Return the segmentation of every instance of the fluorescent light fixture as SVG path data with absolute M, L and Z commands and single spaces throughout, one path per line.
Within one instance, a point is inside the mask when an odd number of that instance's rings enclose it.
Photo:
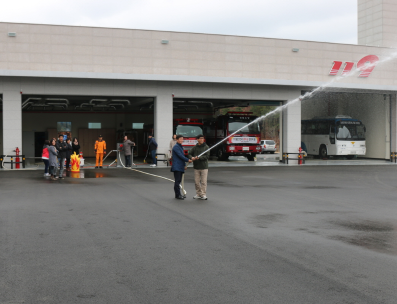
M 161 44 L 169 44 L 169 40 L 161 40 Z
M 16 32 L 8 32 L 8 36 L 11 37 L 16 37 Z
M 292 48 L 292 52 L 299 52 L 299 48 Z

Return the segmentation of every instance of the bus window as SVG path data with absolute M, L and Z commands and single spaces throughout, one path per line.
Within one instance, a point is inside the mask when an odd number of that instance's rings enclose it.
M 365 139 L 365 135 L 366 129 L 364 125 L 358 125 L 356 131 L 357 129 L 357 134 L 358 138 L 363 139 Z
M 317 134 L 328 134 L 329 132 L 329 127 L 327 122 L 320 122 L 318 123 Z
M 309 123 L 308 126 L 307 130 L 307 134 L 316 134 L 316 124 L 314 123 Z
M 349 129 L 344 125 L 339 125 L 338 128 L 337 138 L 340 139 L 344 139 L 351 138 L 351 134 Z

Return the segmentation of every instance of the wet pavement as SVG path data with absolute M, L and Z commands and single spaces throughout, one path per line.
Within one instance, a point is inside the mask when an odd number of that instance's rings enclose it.
M 55 182 L 43 177 L 41 171 L 0 171 L 0 303 L 395 303 L 397 274 L 397 166 L 338 166 L 317 166 L 212 167 L 209 171 L 208 201 L 194 200 L 193 170 L 188 169 L 185 180 L 188 199 L 181 201 L 173 199 L 172 182 L 134 171 L 123 169 L 106 169 L 84 170 L 77 176 L 70 176 Z M 150 173 L 172 178 L 171 171 L 161 168 L 140 169 Z
M 274 154 L 258 154 L 255 161 L 248 161 L 246 157 L 240 156 L 235 156 L 229 157 L 228 161 L 218 161 L 216 157 L 211 157 L 209 162 L 212 167 L 256 167 L 279 166 L 299 166 L 296 164 L 284 164 L 280 162 L 280 156 L 278 152 Z M 393 166 L 397 165 L 396 163 L 392 163 L 387 160 L 372 159 L 358 158 L 349 160 L 345 157 L 331 157 L 327 159 L 320 159 L 310 156 L 305 159 L 305 166 L 352 166 L 393 165 Z M 39 159 L 30 159 L 27 163 L 26 170 L 43 170 L 44 168 L 43 162 Z M 136 164 L 138 168 L 144 168 L 153 169 L 150 167 L 151 161 L 144 162 L 143 158 L 137 158 L 132 161 Z M 95 169 L 95 158 L 86 158 L 84 169 Z M 109 157 L 104 163 L 104 168 L 114 168 L 116 167 L 114 159 Z M 166 167 L 165 165 L 160 162 L 160 166 Z M 112 166 L 108 167 L 108 166 L 112 164 Z

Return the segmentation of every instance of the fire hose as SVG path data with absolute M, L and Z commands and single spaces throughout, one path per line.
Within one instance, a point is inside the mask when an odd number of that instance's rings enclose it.
M 152 176 L 163 179 L 170 181 L 174 183 L 175 183 L 175 180 L 170 179 L 162 176 L 153 174 L 139 170 L 131 168 L 126 168 L 122 161 L 120 157 L 119 159 L 121 164 L 124 169 L 135 171 L 140 173 Z M 182 185 L 180 185 L 180 187 L 184 195 L 188 194 L 187 193 L 183 186 L 184 184 L 184 174 L 182 180 Z M 116 152 L 119 153 L 119 151 Z M 109 152 L 108 156 L 110 154 Z
M 2 162 L 2 166 L 0 166 L 4 169 L 5 169 L 4 166 L 4 161 L 7 156 L 6 154 L 3 158 Z

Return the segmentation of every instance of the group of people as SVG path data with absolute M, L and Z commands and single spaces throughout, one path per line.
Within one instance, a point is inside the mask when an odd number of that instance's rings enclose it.
M 44 176 L 49 176 L 53 180 L 63 179 L 64 164 L 66 159 L 66 170 L 71 170 L 69 169 L 70 161 L 70 156 L 75 153 L 79 155 L 80 146 L 77 138 L 75 137 L 72 141 L 69 137 L 64 141 L 64 135 L 60 134 L 58 139 L 54 138 L 45 141 L 42 152 L 42 157 L 45 167 Z
M 209 148 L 205 141 L 204 135 L 198 135 L 196 138 L 198 143 L 193 148 L 189 150 L 187 157 L 185 156 L 183 146 L 183 135 L 174 135 L 170 143 L 170 147 L 172 163 L 171 170 L 174 174 L 175 181 L 174 185 L 175 199 L 185 200 L 186 196 L 181 191 L 180 185 L 184 174 L 187 167 L 186 163 L 193 163 L 196 195 L 192 198 L 194 199 L 208 200 L 206 193 L 207 189 L 208 167 L 208 162 L 210 155 Z
M 193 163 L 195 183 L 196 195 L 192 198 L 196 199 L 207 200 L 206 192 L 207 190 L 208 166 L 208 162 L 210 154 L 208 145 L 205 143 L 205 139 L 203 135 L 196 136 L 197 144 L 193 148 L 189 150 L 187 157 L 185 156 L 183 146 L 183 136 L 174 134 L 170 144 L 170 151 L 172 162 L 171 170 L 174 174 L 175 181 L 174 186 L 175 198 L 183 200 L 187 197 L 181 191 L 180 185 L 184 174 L 187 167 L 186 163 Z M 50 176 L 51 180 L 56 180 L 63 179 L 64 165 L 66 159 L 66 171 L 70 170 L 70 158 L 74 153 L 79 154 L 80 146 L 76 136 L 71 142 L 70 138 L 64 139 L 64 135 L 60 134 L 58 140 L 54 138 L 45 141 L 42 153 L 42 158 L 45 165 L 45 171 L 44 176 Z M 103 162 L 103 156 L 106 155 L 106 143 L 101 134 L 95 143 L 96 163 L 95 168 L 102 168 Z M 136 144 L 130 140 L 125 135 L 123 143 L 120 147 L 120 151 L 123 151 L 125 156 L 125 167 L 131 167 L 131 159 L 132 149 Z M 149 135 L 148 151 L 149 151 L 153 160 L 153 168 L 157 165 L 156 153 L 158 145 L 153 136 Z

